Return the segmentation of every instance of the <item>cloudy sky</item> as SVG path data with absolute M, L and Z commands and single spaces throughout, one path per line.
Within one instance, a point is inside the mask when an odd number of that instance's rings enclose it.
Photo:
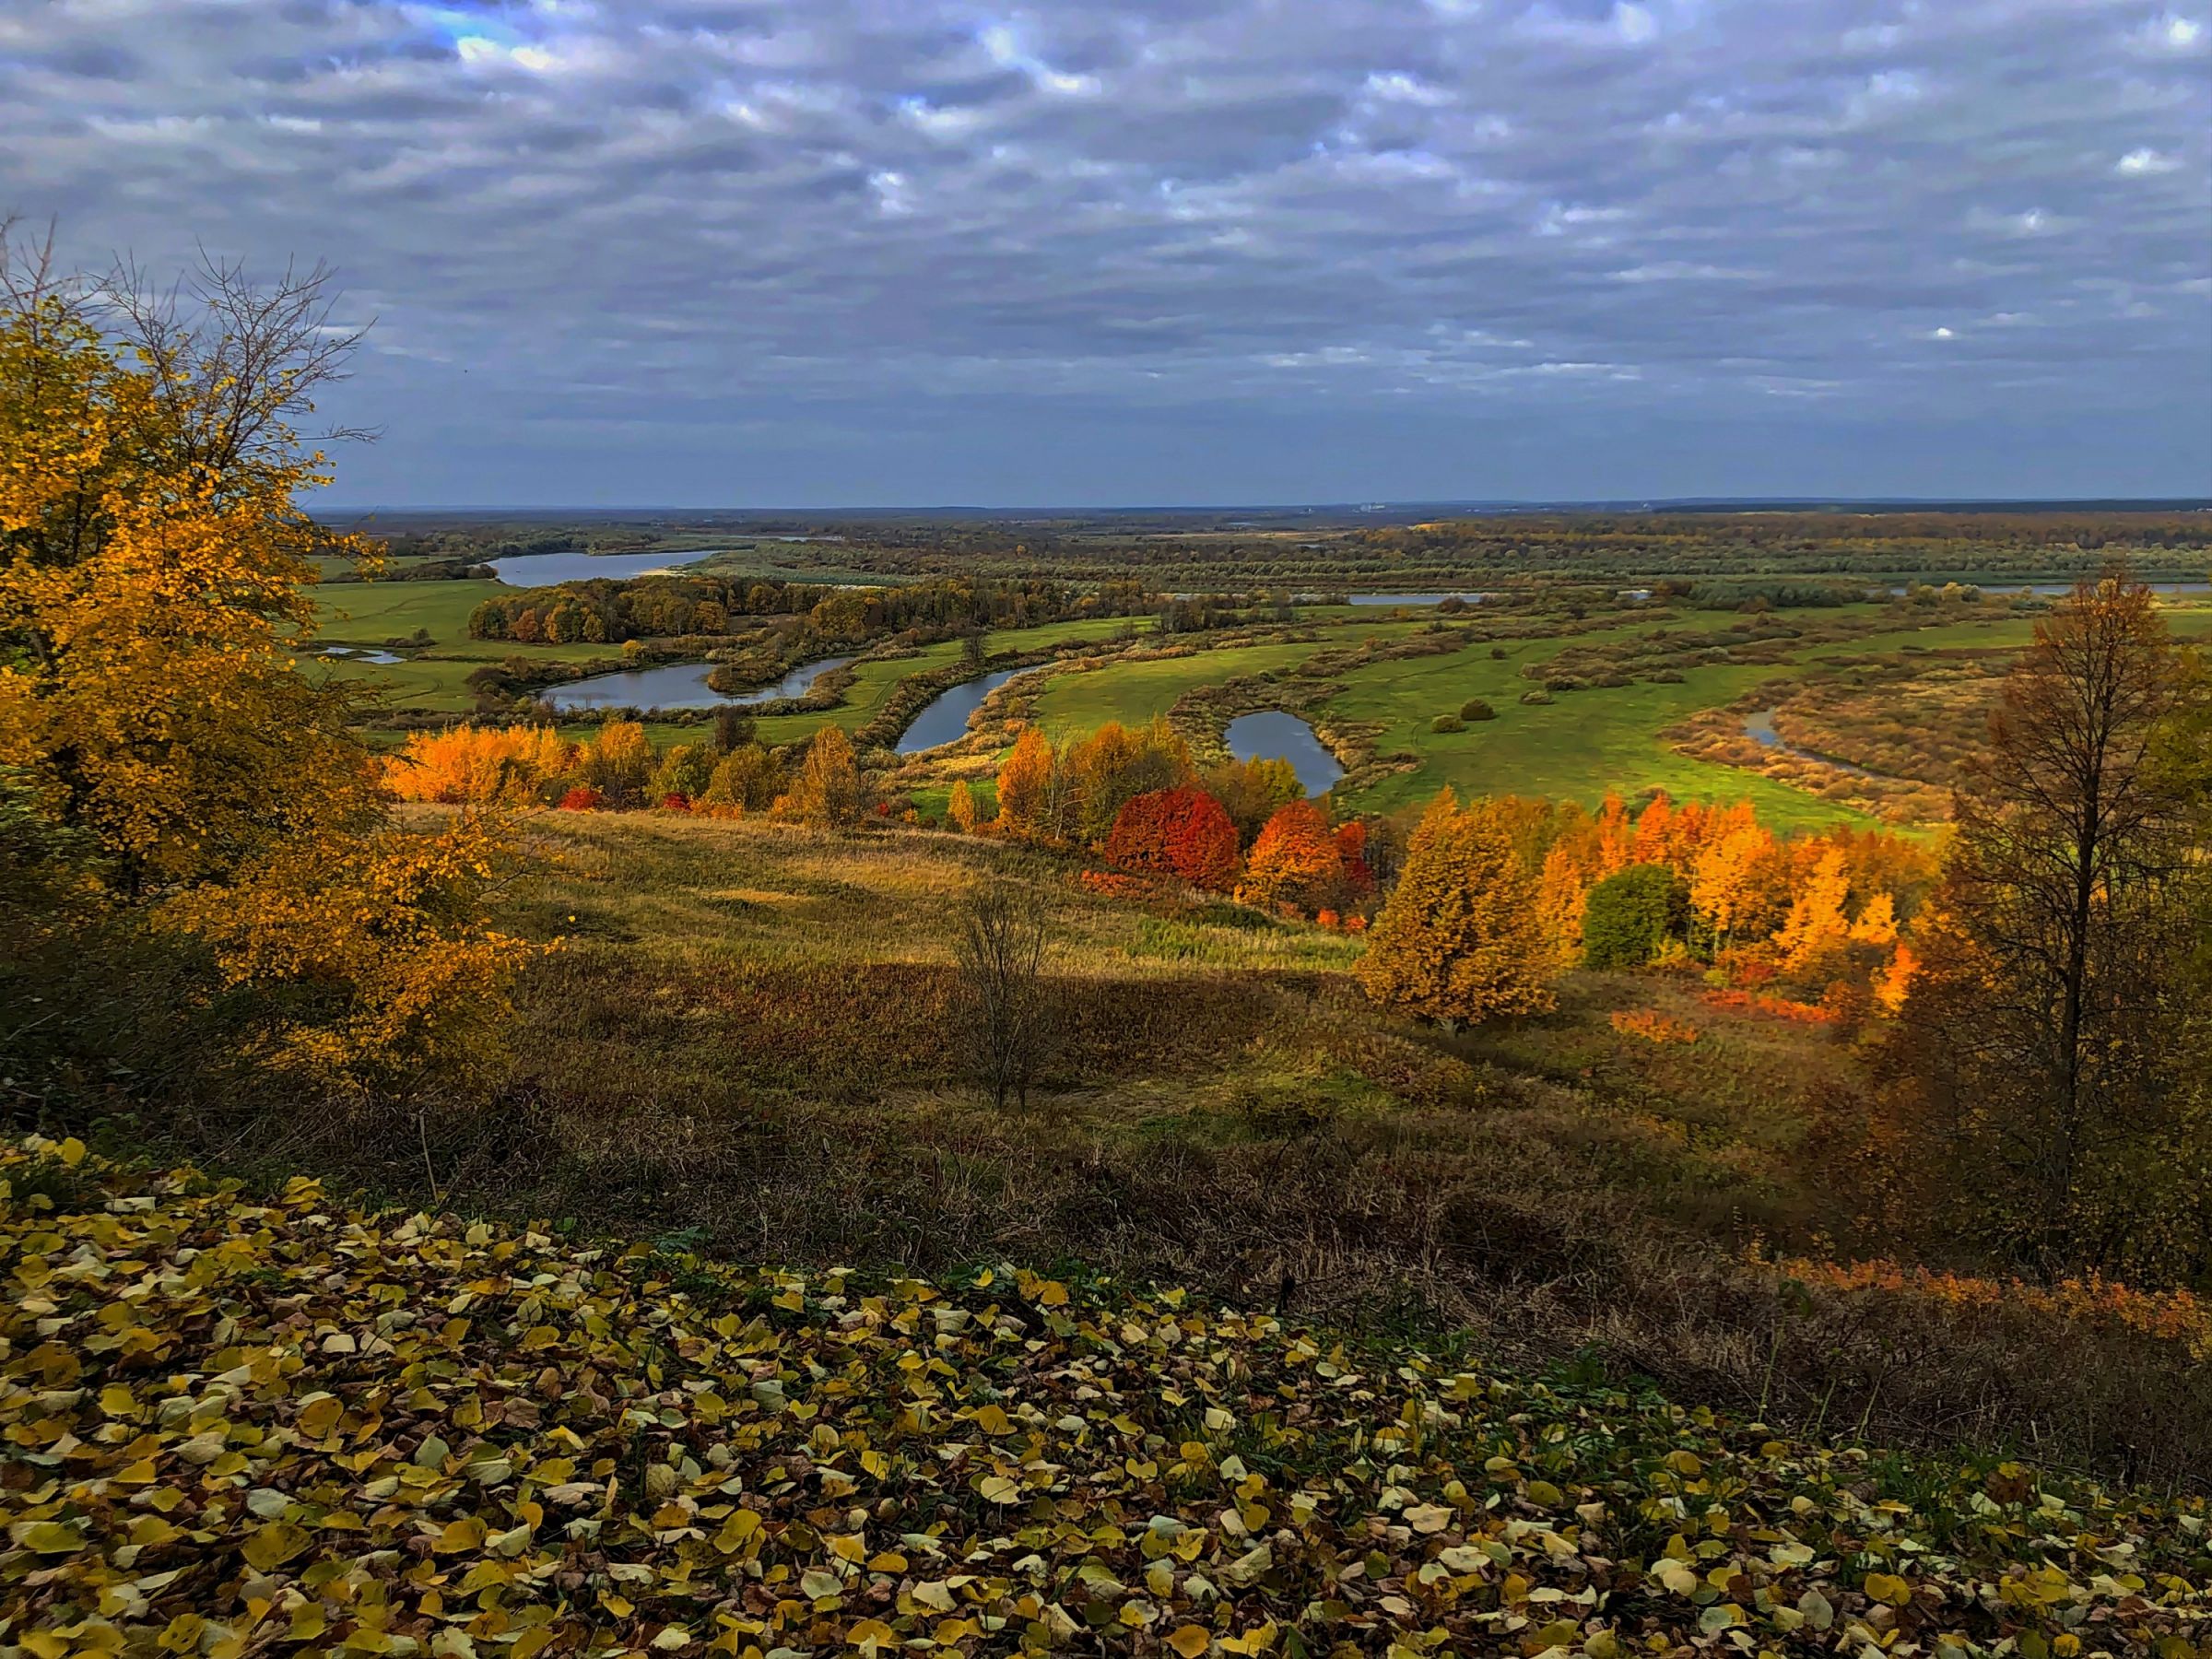
M 340 454 L 337 498 L 352 504 L 1070 504 L 1772 494 L 2060 495 L 2212 493 L 2212 0 L 1085 0 L 1004 9 L 985 0 L 550 0 L 489 6 L 367 0 L 0 0 L 0 211 L 58 221 L 73 259 L 175 265 L 199 245 L 261 265 L 327 258 L 371 340 L 331 413 L 383 428 L 379 443 Z

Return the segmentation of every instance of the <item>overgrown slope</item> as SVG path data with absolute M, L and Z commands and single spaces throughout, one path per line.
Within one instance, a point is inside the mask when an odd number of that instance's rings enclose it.
M 41 1143 L 1 1150 L 0 1421 L 8 1547 L 0 1558 L 0 1640 L 45 1659 L 74 1652 L 531 1654 L 573 1652 L 1077 1651 L 1589 1654 L 1640 1651 L 2188 1653 L 2206 1630 L 2205 1502 L 2133 1499 L 2006 1466 L 1975 1469 L 1812 1447 L 1652 1397 L 1472 1373 L 1414 1348 L 1349 1350 L 1322 1335 L 1183 1296 L 979 1270 L 944 1284 L 715 1267 L 677 1253 L 579 1245 L 534 1230 L 344 1208 L 304 1180 L 269 1200 L 190 1172 L 133 1173 Z

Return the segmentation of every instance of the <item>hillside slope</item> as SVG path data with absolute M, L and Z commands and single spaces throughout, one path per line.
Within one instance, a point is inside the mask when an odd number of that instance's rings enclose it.
M 724 1267 L 646 1247 L 595 1247 L 456 1218 L 348 1210 L 303 1179 L 267 1200 L 190 1171 L 135 1173 L 38 1141 L 0 1150 L 0 1424 L 9 1453 L 1 1472 L 0 1641 L 43 1659 L 77 1652 L 419 1653 L 1008 1651 L 1592 1654 L 1629 1652 L 2187 1653 L 2206 1630 L 2204 1501 L 2151 1502 L 2005 1466 L 1976 1470 L 1813 1447 L 1651 1397 L 1465 1372 L 1414 1348 L 1347 1350 L 1323 1335 L 1185 1296 L 981 1270 L 943 1284 Z

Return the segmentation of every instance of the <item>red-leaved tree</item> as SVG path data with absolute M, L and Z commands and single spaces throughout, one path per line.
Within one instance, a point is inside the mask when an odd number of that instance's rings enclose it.
M 1203 789 L 1188 785 L 1136 795 L 1120 808 L 1104 848 L 1110 860 L 1124 868 L 1172 876 L 1209 890 L 1227 890 L 1236 877 L 1239 842 L 1235 826 L 1221 804 Z

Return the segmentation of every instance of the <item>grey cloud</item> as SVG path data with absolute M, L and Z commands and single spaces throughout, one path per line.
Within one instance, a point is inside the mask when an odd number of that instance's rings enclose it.
M 1618 494 L 1665 488 L 1686 443 L 1711 433 L 1705 469 L 1672 488 L 1837 488 L 1846 441 L 1904 487 L 1926 468 L 1927 433 L 1987 422 L 2017 441 L 1963 447 L 1955 489 L 2212 488 L 2212 34 L 2202 0 L 1102 0 L 996 9 L 943 0 L 555 0 L 501 5 L 314 0 L 246 7 L 220 0 L 0 0 L 0 209 L 59 218 L 76 253 L 182 261 L 197 243 L 255 260 L 327 256 L 381 324 L 346 398 L 393 435 L 349 474 L 388 499 L 561 498 L 580 488 L 573 458 L 535 446 L 550 429 L 606 430 L 587 489 L 601 499 L 728 499 L 782 481 L 818 500 L 954 499 L 1024 471 L 1039 493 L 1155 499 L 1172 477 L 1151 437 L 1180 432 L 1219 460 L 1218 496 Z M 1322 488 L 1286 444 L 1353 457 Z

